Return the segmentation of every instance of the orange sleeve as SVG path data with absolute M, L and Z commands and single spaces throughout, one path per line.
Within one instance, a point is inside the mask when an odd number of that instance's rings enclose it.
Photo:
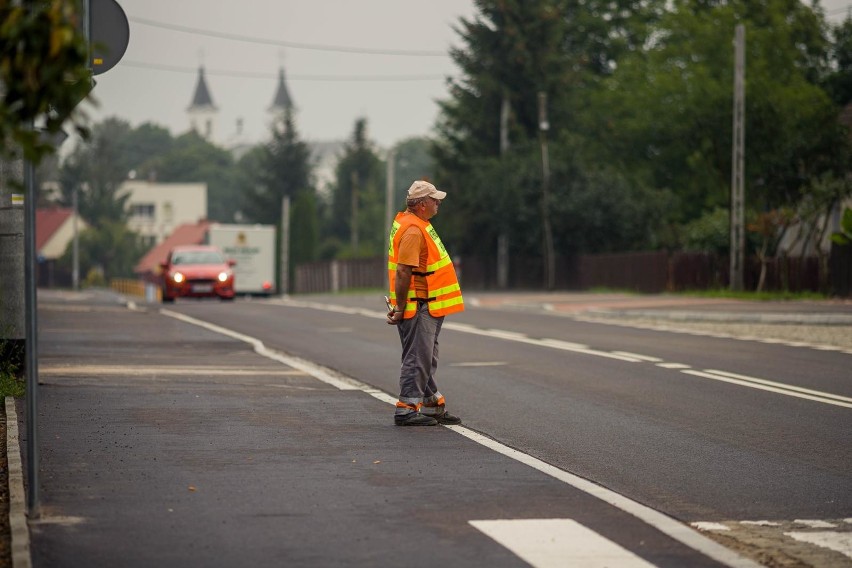
M 425 251 L 423 236 L 420 230 L 417 227 L 413 226 L 408 228 L 401 238 L 399 244 L 399 250 L 397 262 L 418 269 L 421 264 L 421 249 Z
M 419 229 L 415 226 L 410 226 L 400 239 L 399 246 L 399 255 L 397 260 L 398 264 L 414 267 L 414 269 L 421 272 L 425 272 L 427 264 L 428 253 L 423 235 Z M 414 275 L 413 280 L 416 296 L 419 298 L 428 298 L 428 288 L 426 282 L 426 278 L 422 276 Z

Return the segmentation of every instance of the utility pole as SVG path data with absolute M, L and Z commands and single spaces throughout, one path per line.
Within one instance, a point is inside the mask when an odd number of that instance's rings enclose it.
M 732 163 L 731 205 L 730 216 L 730 289 L 736 291 L 742 290 L 744 286 L 744 250 L 745 246 L 744 223 L 744 133 L 745 128 L 744 119 L 745 111 L 744 107 L 745 99 L 745 28 L 743 24 L 738 24 L 735 29 L 735 62 L 734 85 Z
M 281 228 L 280 245 L 280 293 L 283 297 L 289 293 L 289 281 L 290 233 L 290 195 L 285 195 L 282 199 Z
M 350 242 L 353 256 L 357 258 L 357 253 L 359 245 L 358 224 L 358 173 L 356 169 L 351 172 L 351 225 Z
M 549 215 L 550 174 L 547 135 L 549 128 L 547 113 L 547 96 L 545 92 L 538 92 L 539 125 L 542 161 L 542 198 L 541 202 L 544 255 L 544 285 L 546 290 L 552 290 L 555 286 L 555 256 L 551 225 Z
M 72 209 L 73 213 L 72 224 L 73 230 L 72 253 L 72 288 L 75 292 L 79 290 L 79 235 L 78 218 L 79 214 L 78 191 L 78 184 L 75 184 L 72 190 Z
M 509 258 L 508 252 L 509 244 L 509 239 L 505 229 L 501 229 L 497 242 L 497 285 L 498 289 L 506 289 L 508 286 Z M 504 157 L 509 148 L 508 123 L 510 112 L 510 104 L 507 90 L 504 90 L 501 107 L 500 122 L 500 156 Z
M 392 147 L 388 153 L 387 157 L 386 172 L 386 185 L 385 206 L 386 210 L 385 219 L 385 237 L 389 235 L 394 216 L 393 198 L 395 182 L 395 165 L 396 155 L 395 151 Z M 384 280 L 386 290 L 389 286 L 389 277 L 386 270 Z

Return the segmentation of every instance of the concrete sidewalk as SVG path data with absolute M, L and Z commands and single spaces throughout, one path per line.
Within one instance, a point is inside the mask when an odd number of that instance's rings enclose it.
M 110 292 L 61 293 L 39 293 L 39 385 L 40 516 L 30 521 L 32 566 L 224 567 L 245 566 L 452 566 L 515 567 L 527 564 L 471 524 L 472 519 L 544 519 L 564 517 L 569 510 L 574 520 L 626 549 L 641 549 L 642 558 L 658 566 L 719 566 L 714 561 L 624 511 L 445 428 L 398 428 L 389 423 L 389 406 L 364 391 L 335 389 L 300 370 L 257 355 L 248 344 L 149 310 L 129 310 Z
M 648 295 L 617 293 L 574 293 L 568 292 L 534 293 L 512 292 L 507 293 L 491 292 L 473 292 L 466 294 L 466 300 L 478 307 L 544 311 L 570 316 L 655 319 L 666 319 L 674 321 L 694 321 L 740 323 L 794 324 L 813 325 L 852 325 L 852 299 L 809 300 L 795 301 L 753 301 L 666 294 Z

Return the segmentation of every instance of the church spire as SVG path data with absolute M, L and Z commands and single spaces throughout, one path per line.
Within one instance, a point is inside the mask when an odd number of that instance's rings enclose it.
M 279 80 L 276 94 L 272 103 L 268 110 L 273 113 L 282 113 L 288 109 L 292 109 L 293 105 L 286 83 L 284 70 L 282 66 L 279 70 Z
M 209 141 L 213 140 L 213 124 L 214 118 L 218 110 L 214 103 L 205 79 L 204 68 L 202 64 L 199 68 L 198 79 L 192 101 L 187 110 L 190 117 L 190 122 L 192 129 L 199 133 L 203 137 Z

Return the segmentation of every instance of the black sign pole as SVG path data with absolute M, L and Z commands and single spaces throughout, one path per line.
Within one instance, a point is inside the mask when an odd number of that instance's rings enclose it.
M 27 477 L 28 481 L 27 504 L 28 516 L 30 520 L 39 518 L 39 500 L 37 427 L 38 409 L 37 399 L 38 381 L 37 346 L 37 301 L 36 286 L 35 213 L 37 201 L 34 184 L 34 167 L 32 161 L 24 159 L 24 178 L 25 192 L 24 196 L 25 222 L 24 238 L 25 282 L 26 350 L 25 370 L 27 379 L 26 386 Z M 34 128 L 31 122 L 30 129 Z

